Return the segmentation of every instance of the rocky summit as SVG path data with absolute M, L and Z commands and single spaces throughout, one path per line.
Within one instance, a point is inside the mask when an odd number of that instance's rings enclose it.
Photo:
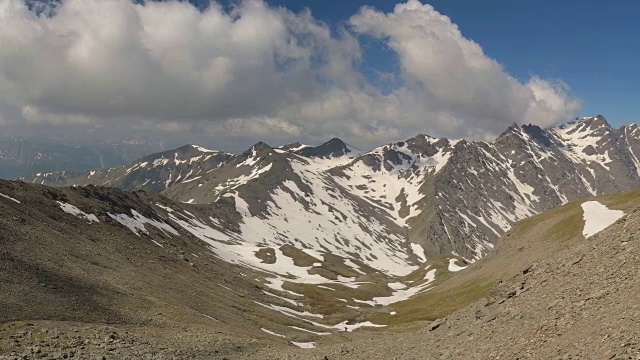
M 0 181 L 0 308 L 0 358 L 106 357 L 299 359 L 548 358 L 640 358 L 638 305 L 636 213 L 640 200 L 640 134 L 636 124 L 613 129 L 602 116 L 576 119 L 558 127 L 543 129 L 534 125 L 512 125 L 491 143 L 418 136 L 363 152 L 336 138 L 316 147 L 295 143 L 276 148 L 261 142 L 236 155 L 191 145 L 147 156 L 116 168 L 40 173 L 13 181 Z

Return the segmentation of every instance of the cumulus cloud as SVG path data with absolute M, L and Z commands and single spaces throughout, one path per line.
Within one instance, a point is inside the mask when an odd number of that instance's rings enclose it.
M 546 126 L 572 115 L 581 105 L 567 94 L 568 87 L 560 82 L 552 82 L 536 77 L 524 84 L 508 74 L 498 62 L 486 55 L 480 45 L 462 35 L 458 27 L 447 17 L 437 12 L 431 5 L 423 4 L 417 0 L 411 0 L 406 3 L 396 5 L 393 12 L 386 14 L 369 7 L 364 7 L 349 20 L 355 32 L 382 39 L 398 54 L 403 78 L 407 87 L 412 88 L 410 96 L 419 96 L 434 115 L 433 120 L 446 127 L 447 122 L 457 126 L 463 125 L 468 128 L 469 134 L 480 131 L 490 135 L 502 129 L 511 122 L 532 123 Z
M 136 4 L 129 0 L 63 0 L 58 6 L 31 11 L 22 0 L 0 1 L 0 116 L 6 123 L 42 123 L 153 128 L 168 131 L 207 131 L 216 136 L 258 137 L 262 140 L 306 138 L 314 141 L 338 135 L 365 147 L 408 137 L 420 132 L 439 136 L 485 138 L 495 135 L 513 121 L 548 125 L 573 115 L 580 103 L 569 95 L 568 85 L 535 77 L 523 84 L 505 72 L 499 63 L 485 55 L 480 45 L 464 37 L 454 23 L 431 7 L 414 0 L 396 6 L 390 14 L 365 6 L 350 18 L 346 28 L 334 29 L 314 18 L 310 11 L 296 13 L 255 0 L 243 0 L 229 11 L 214 3 L 202 12 L 187 2 L 170 1 Z M 400 63 L 397 86 L 384 93 L 356 69 L 363 58 L 359 40 L 363 35 L 380 39 L 395 52 Z

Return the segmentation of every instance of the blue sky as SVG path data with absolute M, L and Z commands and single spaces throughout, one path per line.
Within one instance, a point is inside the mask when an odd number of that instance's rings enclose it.
M 196 135 L 208 137 L 212 143 L 243 147 L 260 140 L 275 144 L 297 141 L 317 143 L 336 136 L 365 148 L 425 133 L 439 137 L 491 140 L 514 122 L 549 127 L 574 116 L 605 115 L 614 126 L 637 121 L 640 116 L 640 78 L 637 59 L 640 49 L 635 37 L 640 31 L 636 17 L 640 3 L 619 0 L 602 3 L 589 0 L 535 1 L 494 0 L 312 1 L 290 0 L 224 0 L 224 7 L 206 6 L 209 0 L 146 0 L 27 0 L 32 4 L 59 3 L 49 17 L 34 17 L 22 0 L 0 0 L 0 44 L 0 125 L 4 131 L 82 133 L 112 129 L 116 134 L 138 132 L 167 134 L 184 140 Z

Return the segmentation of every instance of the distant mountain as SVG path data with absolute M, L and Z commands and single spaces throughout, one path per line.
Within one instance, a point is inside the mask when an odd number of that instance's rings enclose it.
M 340 139 L 334 138 L 316 147 L 308 146 L 304 146 L 297 149 L 292 152 L 306 157 L 325 158 L 332 158 L 344 156 L 348 155 L 353 152 L 346 143 Z
M 0 138 L 0 178 L 9 179 L 39 172 L 46 172 L 64 170 L 77 170 L 116 166 L 137 158 L 156 149 L 155 146 L 142 143 L 126 142 L 111 144 L 79 145 L 65 145 L 62 141 L 30 139 L 4 136 Z
M 66 171 L 49 173 L 45 172 L 22 178 L 23 181 L 53 185 L 64 186 L 93 184 L 98 185 L 116 187 L 126 190 L 145 190 L 155 192 L 160 192 L 177 183 L 193 181 L 198 179 L 206 173 L 215 169 L 234 156 L 233 155 L 192 145 L 186 145 L 179 148 L 146 156 L 134 161 L 112 168 L 102 168 L 78 171 Z
M 294 143 L 276 149 L 260 142 L 241 155 L 201 156 L 196 152 L 184 156 L 178 151 L 171 151 L 119 168 L 99 172 L 41 174 L 26 181 L 48 184 L 93 184 L 117 186 L 126 189 L 163 190 L 163 194 L 177 201 L 198 204 L 214 204 L 232 201 L 241 217 L 233 224 L 239 240 L 275 246 L 290 244 L 320 252 L 337 252 L 393 274 L 408 273 L 427 259 L 441 255 L 459 256 L 473 262 L 490 252 L 499 236 L 509 230 L 514 222 L 574 199 L 629 190 L 640 186 L 640 132 L 635 124 L 613 129 L 601 115 L 573 120 L 558 127 L 543 129 L 535 125 L 511 126 L 493 142 L 477 142 L 434 138 L 424 134 L 356 155 L 340 138 L 315 147 Z

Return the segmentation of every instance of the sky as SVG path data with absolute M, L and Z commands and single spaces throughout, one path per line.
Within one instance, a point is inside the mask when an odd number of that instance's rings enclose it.
M 138 134 L 167 137 L 176 142 L 195 142 L 235 153 L 260 140 L 275 145 L 296 141 L 315 144 L 336 136 L 365 149 L 424 133 L 439 137 L 491 140 L 512 123 L 550 126 L 577 116 L 603 114 L 615 126 L 636 121 L 640 106 L 636 100 L 640 90 L 640 64 L 636 61 L 640 48 L 634 38 L 640 28 L 634 17 L 640 7 L 636 2 L 619 0 L 607 2 L 564 0 L 513 1 L 509 0 L 357 1 L 247 0 L 215 2 L 195 0 L 191 3 L 174 1 L 86 0 L 0 0 L 0 134 L 55 134 L 111 139 Z

